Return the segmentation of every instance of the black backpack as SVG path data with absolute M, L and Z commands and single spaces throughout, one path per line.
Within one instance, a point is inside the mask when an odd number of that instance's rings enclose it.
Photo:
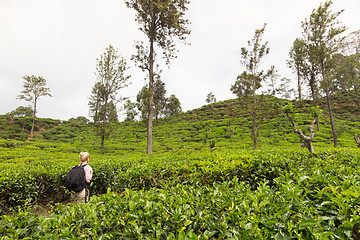
M 68 190 L 76 192 L 82 191 L 86 186 L 85 174 L 84 167 L 87 165 L 85 164 L 83 165 L 77 165 L 70 169 L 65 179 L 65 183 Z

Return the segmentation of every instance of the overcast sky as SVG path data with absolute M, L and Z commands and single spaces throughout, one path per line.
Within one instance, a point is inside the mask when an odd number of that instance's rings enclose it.
M 145 83 L 146 73 L 141 72 L 129 58 L 135 53 L 134 40 L 146 40 L 136 24 L 134 10 L 126 8 L 123 0 L 0 0 L 0 115 L 14 110 L 19 106 L 29 106 L 27 101 L 15 99 L 23 89 L 23 75 L 32 75 L 44 77 L 53 97 L 41 97 L 38 104 L 38 117 L 42 117 L 66 120 L 72 117 L 83 116 L 89 117 L 88 103 L 91 89 L 95 82 L 96 59 L 105 52 L 105 48 L 111 43 L 128 62 L 129 69 L 128 74 L 132 76 L 130 86 L 119 91 L 119 95 L 135 100 L 136 95 Z M 244 70 L 240 63 L 240 50 L 253 35 L 255 30 L 268 23 L 263 38 L 267 42 L 271 52 L 265 59 L 263 68 L 274 65 L 282 77 L 296 79 L 286 65 L 289 51 L 294 40 L 301 35 L 301 21 L 309 17 L 313 9 L 318 7 L 322 1 L 318 0 L 191 0 L 187 16 L 191 23 L 188 41 L 192 45 L 183 45 L 177 40 L 178 58 L 170 63 L 172 67 L 160 66 L 163 71 L 162 80 L 166 84 L 167 96 L 174 94 L 178 97 L 182 105 L 183 111 L 194 109 L 206 104 L 205 100 L 208 93 L 212 91 L 218 101 L 236 98 L 230 91 L 230 87 L 235 81 L 237 76 Z M 360 0 L 334 0 L 332 11 L 345 10 L 339 18 L 349 29 L 346 34 L 360 29 Z

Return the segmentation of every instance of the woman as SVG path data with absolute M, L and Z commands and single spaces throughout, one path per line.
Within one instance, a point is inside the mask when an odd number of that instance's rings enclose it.
M 83 168 L 85 176 L 85 181 L 84 185 L 85 187 L 81 190 L 77 192 L 72 192 L 71 195 L 71 201 L 74 202 L 82 203 L 83 202 L 87 203 L 89 200 L 89 194 L 90 182 L 92 178 L 93 172 L 93 171 L 92 167 L 88 164 L 90 160 L 90 156 L 88 152 L 81 152 L 80 155 L 81 164 L 77 165 L 77 167 Z

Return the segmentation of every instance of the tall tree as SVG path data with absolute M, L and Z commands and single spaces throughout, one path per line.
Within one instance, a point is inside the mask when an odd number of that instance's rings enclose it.
M 302 99 L 302 90 L 301 86 L 305 64 L 307 52 L 306 49 L 306 44 L 304 40 L 302 39 L 297 38 L 293 43 L 293 45 L 289 53 L 290 60 L 287 61 L 288 66 L 295 72 L 297 76 L 298 94 L 298 98 L 301 103 Z
M 288 67 L 292 69 L 296 73 L 298 82 L 298 87 L 299 99 L 300 103 L 302 99 L 301 93 L 303 89 L 302 89 L 301 85 L 304 80 L 310 89 L 313 106 L 317 106 L 317 99 L 319 96 L 319 85 L 318 77 L 319 71 L 316 63 L 314 57 L 310 54 L 309 47 L 308 43 L 303 39 L 297 38 L 294 42 L 289 54 L 290 59 L 287 61 Z M 320 131 L 320 122 L 317 116 L 317 130 Z
M 49 94 L 50 90 L 46 85 L 46 81 L 43 77 L 39 76 L 27 76 L 27 75 L 23 77 L 24 81 L 23 88 L 25 89 L 18 95 L 18 99 L 22 99 L 31 102 L 33 106 L 33 115 L 32 126 L 30 135 L 33 137 L 33 133 L 35 124 L 35 120 L 37 111 L 37 105 L 38 101 L 41 96 L 48 96 L 53 97 L 50 93 Z
M 345 44 L 343 46 L 343 51 L 345 54 L 345 58 L 344 58 L 339 70 L 345 72 L 348 78 L 352 79 L 354 91 L 355 91 L 356 99 L 358 107 L 360 107 L 359 98 L 360 76 L 360 30 L 356 30 L 358 31 L 353 32 L 346 36 L 345 40 Z
M 96 71 L 96 77 L 97 79 L 93 88 L 89 103 L 90 111 L 94 119 L 97 134 L 101 137 L 101 148 L 103 151 L 105 139 L 109 132 L 109 122 L 117 120 L 116 103 L 121 100 L 117 96 L 118 91 L 123 88 L 128 86 L 129 76 L 125 74 L 127 68 L 125 59 L 121 57 L 113 47 L 110 45 L 106 49 L 105 53 L 101 55 L 100 59 L 97 59 Z
M 127 7 L 134 9 L 136 12 L 136 20 L 140 25 L 140 30 L 145 34 L 148 39 L 148 44 L 141 42 L 136 45 L 138 52 L 133 58 L 141 69 L 148 72 L 149 80 L 149 109 L 147 129 L 147 153 L 152 154 L 152 121 L 154 113 L 154 68 L 156 52 L 154 48 L 158 47 L 166 61 L 169 65 L 171 60 L 176 57 L 175 38 L 185 42 L 187 35 L 191 33 L 187 28 L 188 20 L 184 18 L 185 12 L 189 3 L 189 0 L 125 0 Z
M 268 42 L 262 43 L 262 37 L 265 31 L 266 23 L 262 28 L 256 30 L 253 38 L 248 41 L 248 46 L 241 48 L 241 64 L 245 67 L 246 71 L 239 75 L 235 84 L 231 87 L 231 91 L 239 97 L 249 98 L 251 102 L 249 105 L 250 106 L 249 113 L 253 120 L 251 132 L 254 144 L 254 149 L 257 149 L 258 143 L 258 136 L 260 127 L 264 119 L 264 115 L 261 113 L 264 108 L 260 106 L 256 92 L 261 86 L 262 82 L 266 80 L 272 74 L 273 68 L 266 71 L 260 69 L 260 66 L 265 56 L 269 54 Z
M 316 106 L 319 93 L 319 89 L 318 76 L 319 73 L 317 65 L 315 62 L 314 58 L 310 53 L 308 44 L 305 40 L 301 38 L 297 38 L 294 42 L 289 54 L 290 59 L 287 61 L 288 67 L 292 69 L 296 73 L 297 77 L 298 91 L 298 97 L 300 102 L 302 98 L 302 86 L 301 88 L 302 81 L 305 81 L 310 89 L 313 106 Z
M 337 19 L 343 10 L 336 12 L 332 12 L 330 8 L 332 4 L 332 1 L 326 1 L 325 3 L 320 5 L 316 10 L 315 8 L 309 18 L 302 22 L 303 34 L 305 40 L 309 46 L 310 53 L 318 67 L 321 77 L 322 86 L 325 92 L 333 135 L 334 145 L 336 148 L 338 144 L 332 110 L 330 96 L 330 84 L 331 79 L 329 74 L 332 67 L 332 58 L 338 51 L 341 43 L 343 39 L 340 35 L 346 30 L 346 26 L 339 26 L 340 23 Z

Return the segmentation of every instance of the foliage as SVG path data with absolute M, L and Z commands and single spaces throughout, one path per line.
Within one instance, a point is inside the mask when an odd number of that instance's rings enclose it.
M 31 106 L 26 107 L 22 106 L 19 106 L 19 107 L 9 113 L 6 114 L 12 118 L 15 117 L 32 117 L 33 115 L 33 110 Z
M 67 121 L 79 124 L 88 124 L 89 122 L 89 121 L 86 117 L 82 116 L 78 116 L 77 118 L 71 118 Z

